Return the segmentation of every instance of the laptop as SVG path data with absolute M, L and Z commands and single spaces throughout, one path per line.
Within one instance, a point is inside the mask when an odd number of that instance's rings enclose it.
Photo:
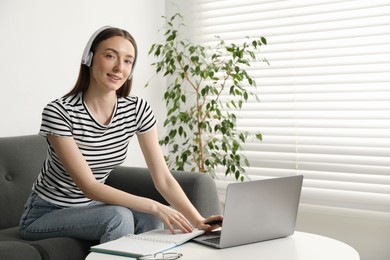
M 193 239 L 193 241 L 217 248 L 224 248 L 279 238 L 288 236 L 294 233 L 303 179 L 302 175 L 282 177 L 269 179 L 243 182 L 232 183 L 227 186 L 223 223 L 222 228 L 218 231 L 209 232 Z

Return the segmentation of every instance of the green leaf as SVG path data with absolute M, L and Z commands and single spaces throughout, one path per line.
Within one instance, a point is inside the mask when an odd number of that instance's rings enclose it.
M 186 162 L 188 157 L 187 153 L 182 153 L 181 158 L 183 162 Z
M 239 171 L 236 171 L 235 174 L 235 178 L 238 180 L 241 174 Z
M 177 133 L 177 130 L 176 129 L 172 129 L 169 133 L 169 137 L 173 139 L 174 139 Z
M 235 152 L 239 149 L 240 145 L 235 141 L 233 143 L 233 151 Z
M 228 148 L 226 143 L 222 143 L 222 150 L 225 152 L 227 152 Z
M 247 158 L 245 158 L 244 161 L 245 166 L 249 167 L 250 165 L 250 164 Z
M 163 46 L 159 45 L 158 46 L 154 54 L 155 56 L 159 56 L 161 53 L 161 47 Z
M 167 42 L 172 41 L 176 38 L 176 31 L 172 31 L 172 32 L 168 38 L 167 37 L 166 41 L 169 41 Z
M 252 44 L 256 49 L 257 45 L 257 42 L 258 41 L 254 40 L 253 39 Z
M 198 63 L 199 59 L 199 57 L 197 56 L 191 56 L 191 61 L 194 63 Z
M 148 55 L 150 55 L 153 51 L 156 45 L 157 44 L 152 44 L 149 50 Z

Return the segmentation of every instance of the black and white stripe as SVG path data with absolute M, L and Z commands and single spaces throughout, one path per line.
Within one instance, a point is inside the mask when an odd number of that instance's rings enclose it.
M 43 111 L 41 128 L 39 134 L 46 137 L 49 134 L 67 137 L 73 137 L 89 165 L 96 179 L 103 183 L 107 178 L 112 169 L 122 163 L 126 158 L 128 145 L 131 138 L 135 134 L 140 134 L 148 131 L 157 123 L 149 104 L 144 100 L 136 97 L 118 98 L 116 109 L 110 124 L 106 126 L 99 123 L 92 116 L 83 102 L 82 93 L 76 95 L 56 100 L 48 104 Z M 87 205 L 92 201 L 85 197 L 81 190 L 77 187 L 63 167 L 55 152 L 49 145 L 47 156 L 43 167 L 33 188 L 39 195 L 48 201 L 62 207 L 66 207 Z

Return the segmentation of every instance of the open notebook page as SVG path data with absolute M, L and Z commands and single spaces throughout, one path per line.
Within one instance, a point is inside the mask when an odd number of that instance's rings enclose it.
M 179 230 L 175 230 L 176 234 L 171 234 L 169 230 L 156 230 L 158 229 L 136 235 L 130 234 L 119 239 L 91 247 L 91 251 L 95 252 L 119 255 L 128 256 L 134 256 L 134 257 L 146 255 L 153 254 L 167 250 L 184 243 L 195 237 L 201 235 L 206 231 L 202 230 L 195 229 L 190 233 L 184 233 Z

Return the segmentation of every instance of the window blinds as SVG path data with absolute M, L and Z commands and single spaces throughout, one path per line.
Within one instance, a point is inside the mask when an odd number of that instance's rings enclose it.
M 370 0 L 342 1 L 322 0 L 308 1 L 290 0 L 286 1 L 226 0 L 198 0 L 193 2 L 195 17 L 195 40 L 206 45 L 212 45 L 218 36 L 225 40 L 238 42 L 247 37 L 266 36 L 268 43 L 261 53 L 270 61 L 270 66 L 260 63 L 253 63 L 247 71 L 256 79 L 258 87 L 254 90 L 262 102 L 250 101 L 238 114 L 240 128 L 251 131 L 256 130 L 263 134 L 263 143 L 245 143 L 244 148 L 251 165 L 246 172 L 251 179 L 299 174 L 305 177 L 301 204 L 390 213 L 390 0 Z

